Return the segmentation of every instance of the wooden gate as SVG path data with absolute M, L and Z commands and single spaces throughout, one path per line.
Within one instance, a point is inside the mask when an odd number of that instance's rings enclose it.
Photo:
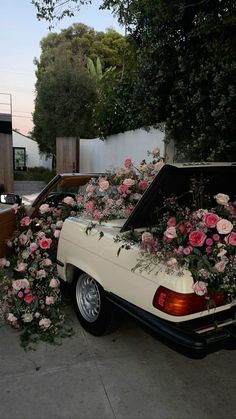
M 80 141 L 78 137 L 60 137 L 56 139 L 56 162 L 57 173 L 68 173 L 79 172 L 79 155 Z

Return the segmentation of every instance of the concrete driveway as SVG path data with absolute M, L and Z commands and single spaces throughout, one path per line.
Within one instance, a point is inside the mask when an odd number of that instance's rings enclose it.
M 69 305 L 68 310 L 68 325 L 73 325 L 76 334 L 72 337 L 64 339 L 61 346 L 56 346 L 40 343 L 35 351 L 26 352 L 19 346 L 18 332 L 7 326 L 0 326 L 0 419 L 107 419 L 120 418 L 139 419 L 187 419 L 231 419 L 236 417 L 236 403 L 235 392 L 236 374 L 235 370 L 236 360 L 236 351 L 220 351 L 200 360 L 189 359 L 171 350 L 144 330 L 130 318 L 126 318 L 118 331 L 108 336 L 97 338 L 89 335 L 79 325 L 72 310 Z

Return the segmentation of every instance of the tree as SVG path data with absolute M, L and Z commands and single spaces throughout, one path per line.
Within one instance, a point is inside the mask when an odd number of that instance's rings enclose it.
M 124 37 L 113 30 L 105 32 L 97 32 L 83 24 L 75 24 L 64 30 L 59 34 L 51 33 L 41 41 L 41 53 L 40 60 L 35 60 L 37 81 L 36 88 L 35 110 L 33 115 L 34 127 L 32 134 L 39 144 L 40 150 L 50 155 L 55 154 L 56 137 L 63 136 L 79 136 L 85 138 L 91 138 L 97 135 L 93 119 L 93 110 L 99 95 L 100 89 L 95 78 L 89 72 L 87 68 L 88 59 L 92 62 L 96 59 L 103 75 L 109 73 L 111 63 L 116 63 L 116 72 L 122 71 L 122 60 L 121 56 Z
M 132 96 L 136 108 L 130 109 L 137 126 L 154 125 L 164 121 L 167 140 L 174 139 L 178 149 L 179 158 L 199 160 L 207 159 L 211 160 L 218 159 L 232 160 L 236 158 L 235 125 L 235 49 L 235 15 L 236 5 L 235 0 L 181 0 L 173 2 L 166 0 L 104 0 L 104 7 L 113 9 L 122 23 L 127 25 L 128 30 L 136 44 L 137 54 L 137 73 L 135 83 L 133 83 Z
M 52 23 L 56 20 L 62 20 L 65 16 L 70 17 L 74 16 L 74 14 L 80 10 L 80 6 L 82 5 L 91 3 L 91 0 L 31 0 L 32 4 L 36 7 L 37 13 L 37 18 L 40 20 L 44 19 L 50 23 L 50 28 L 52 28 Z

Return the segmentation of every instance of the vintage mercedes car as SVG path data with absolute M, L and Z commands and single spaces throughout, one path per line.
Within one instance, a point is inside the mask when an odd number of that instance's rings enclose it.
M 236 344 L 236 299 L 225 302 L 216 299 L 214 307 L 207 307 L 205 297 L 197 295 L 193 290 L 194 281 L 190 271 L 186 269 L 182 275 L 175 271 L 169 271 L 163 263 L 158 266 L 158 272 L 134 270 L 139 254 L 138 245 L 133 245 L 129 251 L 122 250 L 117 257 L 120 244 L 113 239 L 118 234 L 122 236 L 129 231 L 143 231 L 152 225 L 155 217 L 164 211 L 165 199 L 174 196 L 187 205 L 190 193 L 190 179 L 196 176 L 206 178 L 206 190 L 214 195 L 222 190 L 235 201 L 236 189 L 236 164 L 227 163 L 198 164 L 164 165 L 138 203 L 128 219 L 98 223 L 88 232 L 88 220 L 77 217 L 70 217 L 65 220 L 59 239 L 57 256 L 58 274 L 61 279 L 72 284 L 74 304 L 81 324 L 90 334 L 101 335 L 113 330 L 120 316 L 120 309 L 124 310 L 155 331 L 158 337 L 173 347 L 192 357 L 201 357 L 220 348 L 234 348 Z
M 84 185 L 93 177 L 100 176 L 96 174 L 65 173 L 67 174 L 57 174 L 44 188 L 30 205 L 25 205 L 24 207 L 27 214 L 33 217 L 37 215 L 40 205 L 44 203 L 53 203 L 56 205 L 66 196 L 75 196 Z M 4 257 L 8 249 L 5 242 L 14 234 L 14 232 L 16 225 L 16 215 L 13 209 L 11 208 L 13 204 L 21 204 L 21 199 L 18 195 L 12 194 L 1 194 L 0 197 L 0 257 Z

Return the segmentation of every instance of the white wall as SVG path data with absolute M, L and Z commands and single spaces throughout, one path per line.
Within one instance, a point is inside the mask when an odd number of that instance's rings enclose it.
M 13 143 L 13 147 L 24 147 L 26 150 L 26 157 L 27 155 L 26 166 L 29 167 L 43 167 L 51 169 L 51 158 L 47 159 L 46 159 L 45 155 L 41 155 L 39 151 L 39 148 L 37 142 L 26 136 L 15 131 L 13 131 L 12 134 Z
M 165 153 L 164 138 L 164 133 L 159 130 L 151 128 L 149 131 L 142 129 L 132 131 L 128 131 L 124 133 L 111 136 L 107 139 L 103 141 L 99 139 L 80 139 L 80 172 L 83 173 L 103 172 L 112 168 L 122 166 L 125 159 L 128 158 L 132 158 L 133 162 L 136 164 L 140 163 L 142 159 L 148 158 L 147 155 L 147 150 L 151 151 L 158 146 L 163 157 Z

